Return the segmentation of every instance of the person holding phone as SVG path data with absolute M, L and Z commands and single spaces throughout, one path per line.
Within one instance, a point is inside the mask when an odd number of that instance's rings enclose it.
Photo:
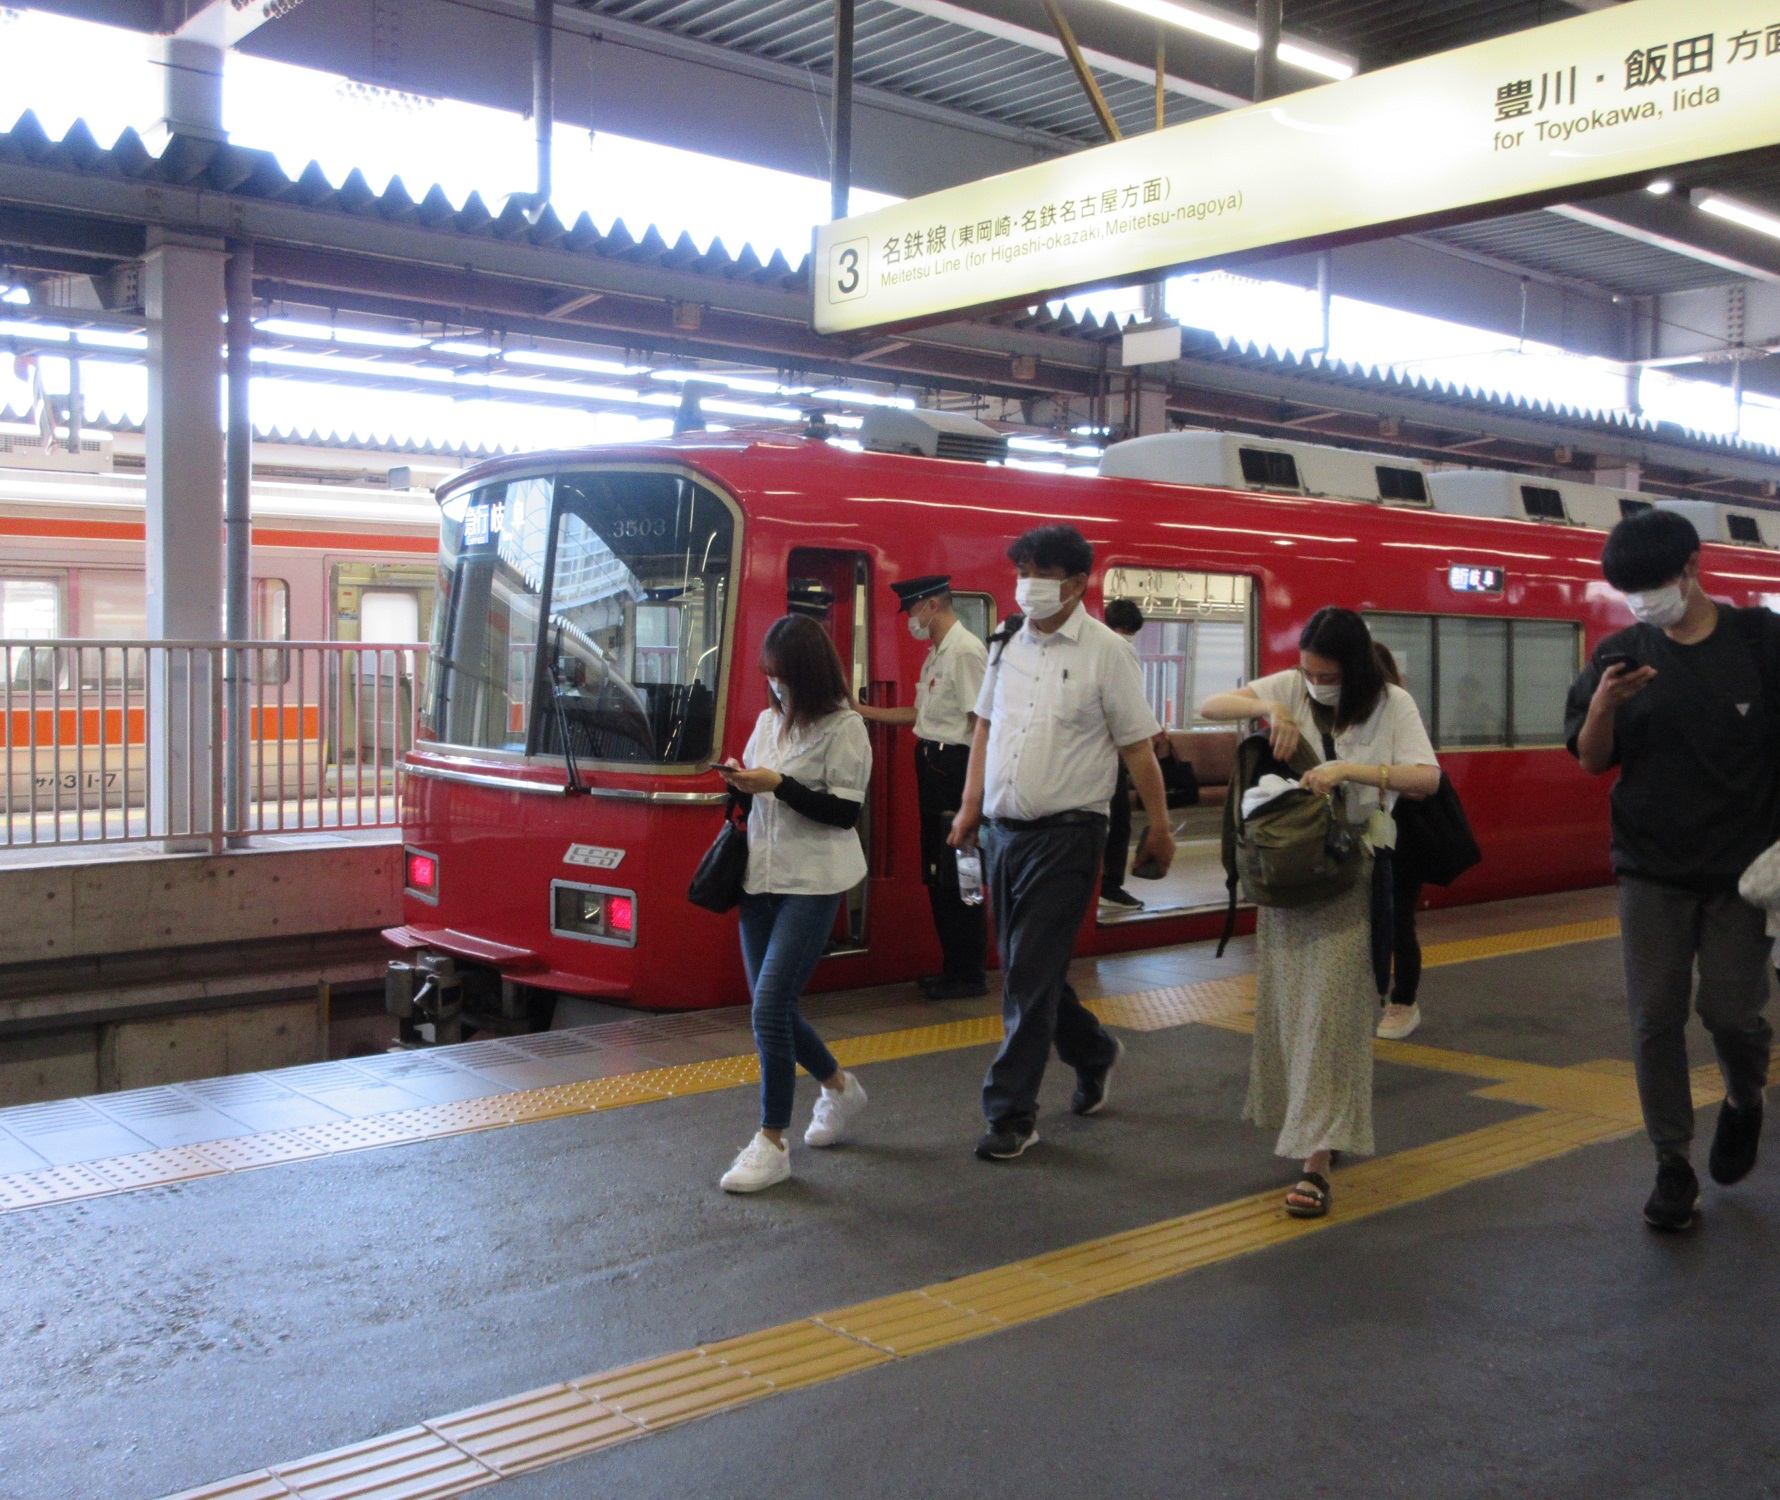
M 981 692 L 963 800 L 949 839 L 954 848 L 974 847 L 981 831 L 986 877 L 1003 965 L 1004 1039 L 983 1083 L 985 1130 L 975 1149 L 980 1160 L 1003 1161 L 1021 1156 L 1036 1140 L 1037 1097 L 1052 1046 L 1078 1077 L 1070 1108 L 1078 1115 L 1096 1115 L 1108 1100 L 1108 1079 L 1123 1049 L 1082 1003 L 1066 977 L 1074 942 L 1097 888 L 1118 764 L 1124 761 L 1151 821 L 1141 850 L 1165 872 L 1175 854 L 1162 780 L 1150 740 L 1160 729 L 1145 697 L 1139 664 L 1129 645 L 1083 609 L 1094 557 L 1090 543 L 1072 526 L 1057 524 L 1029 530 L 1006 553 L 1017 570 L 1016 598 L 1021 613 L 998 632 Z
M 1657 1159 L 1656 1184 L 1642 1211 L 1652 1228 L 1682 1231 L 1695 1223 L 1700 1186 L 1690 1159 L 1694 1114 L 1685 1034 L 1690 1000 L 1711 1036 L 1725 1087 L 1709 1158 L 1710 1175 L 1720 1184 L 1736 1183 L 1753 1168 L 1759 1147 L 1772 1032 L 1764 1013 L 1769 994 L 1766 914 L 1738 896 L 1738 878 L 1780 834 L 1780 618 L 1764 608 L 1733 609 L 1711 600 L 1700 583 L 1700 539 L 1691 522 L 1673 511 L 1653 507 L 1623 519 L 1608 536 L 1600 561 L 1605 580 L 1622 594 L 1635 623 L 1604 640 L 1569 689 L 1566 744 L 1587 773 L 1619 772 L 1611 794 L 1611 857 L 1617 881 L 1623 963 L 1642 1116 Z
M 822 1085 L 804 1140 L 811 1147 L 834 1146 L 868 1100 L 862 1085 L 842 1069 L 799 1010 L 800 996 L 827 946 L 843 894 L 866 876 L 867 866 L 856 828 L 873 768 L 868 732 L 852 704 L 843 667 L 827 632 L 808 616 L 786 615 L 768 628 L 759 663 L 768 684 L 769 705 L 761 712 L 740 760 L 716 767 L 731 787 L 749 797 L 748 864 L 740 907 L 740 942 L 753 1000 L 752 1021 L 761 1067 L 761 1127 L 720 1180 L 724 1190 L 737 1193 L 761 1191 L 791 1177 L 790 1155 L 783 1138 L 793 1112 L 796 1072 L 799 1064 Z

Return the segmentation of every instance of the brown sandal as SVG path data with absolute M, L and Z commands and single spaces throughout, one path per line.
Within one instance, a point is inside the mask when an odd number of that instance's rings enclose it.
M 1328 1180 L 1320 1173 L 1306 1171 L 1285 1197 L 1285 1211 L 1290 1216 L 1303 1219 L 1322 1217 L 1328 1213 L 1332 1195 Z

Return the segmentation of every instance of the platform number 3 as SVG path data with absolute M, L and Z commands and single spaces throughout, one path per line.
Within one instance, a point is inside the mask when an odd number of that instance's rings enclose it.
M 869 240 L 863 237 L 831 246 L 829 264 L 828 300 L 833 303 L 856 299 L 865 295 L 868 289 L 869 262 Z

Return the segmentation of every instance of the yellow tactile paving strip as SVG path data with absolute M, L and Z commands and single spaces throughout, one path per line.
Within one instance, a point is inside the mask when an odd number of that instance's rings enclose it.
M 1624 1136 L 1638 1127 L 1635 1083 L 1617 1059 L 1558 1068 L 1393 1043 L 1392 1060 L 1493 1080 L 1481 1096 L 1535 1104 L 1534 1112 L 1433 1144 L 1358 1165 L 1339 1174 L 1337 1211 L 1325 1220 L 1295 1220 L 1285 1215 L 1275 1190 L 955 1279 L 554 1385 L 443 1417 L 331 1453 L 186 1491 L 173 1500 L 437 1500 L 787 1391 L 949 1346 L 1172 1278 Z M 1709 1103 L 1719 1083 L 1713 1067 L 1694 1070 L 1696 1101 Z
M 552 1119 L 759 1083 L 758 1058 L 748 1054 L 341 1121 L 230 1138 L 0 1177 L 0 1212 L 34 1208 L 301 1160 Z M 1091 1000 L 1088 1004 L 1107 1024 L 1144 1032 L 1193 1023 L 1252 1030 L 1253 975 L 1240 975 Z M 1003 1024 L 997 1014 L 838 1040 L 830 1045 L 838 1062 L 849 1067 L 981 1045 L 999 1040 Z M 1533 929 L 1428 947 L 1423 964 L 1432 967 L 1615 937 L 1618 922 L 1610 919 Z M 1381 1044 L 1381 1057 L 1412 1062 L 1385 1049 L 1397 1044 Z

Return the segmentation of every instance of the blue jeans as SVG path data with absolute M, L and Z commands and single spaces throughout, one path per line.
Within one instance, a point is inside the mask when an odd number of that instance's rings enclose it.
M 842 895 L 744 894 L 740 908 L 740 931 L 744 962 L 753 997 L 752 1022 L 761 1064 L 761 1129 L 782 1130 L 789 1126 L 794 1102 L 796 1067 L 801 1064 L 817 1080 L 828 1080 L 836 1074 L 839 1065 L 797 1007 L 801 994 L 826 948 Z

